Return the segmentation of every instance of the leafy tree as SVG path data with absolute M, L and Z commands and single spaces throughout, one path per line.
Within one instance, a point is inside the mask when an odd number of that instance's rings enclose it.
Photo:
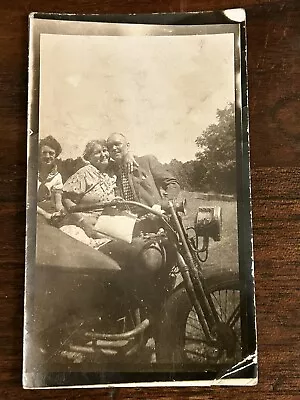
M 212 190 L 224 193 L 234 193 L 236 189 L 236 164 L 235 115 L 234 104 L 230 103 L 224 110 L 217 109 L 217 122 L 208 126 L 201 136 L 197 137 L 196 142 L 199 149 L 195 156 L 202 166 L 203 179 L 201 184 L 210 187 Z
M 188 164 L 182 162 L 175 159 L 172 159 L 169 164 L 165 165 L 172 173 L 176 178 L 181 188 L 184 189 L 191 190 L 192 182 L 193 168 L 188 168 L 186 164 Z

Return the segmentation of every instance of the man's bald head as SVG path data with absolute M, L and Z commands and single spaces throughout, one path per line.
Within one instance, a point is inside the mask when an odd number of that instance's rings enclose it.
M 129 150 L 129 144 L 125 135 L 121 133 L 116 132 L 111 134 L 108 138 L 107 142 L 108 148 L 110 155 L 117 163 L 121 163 L 123 161 Z

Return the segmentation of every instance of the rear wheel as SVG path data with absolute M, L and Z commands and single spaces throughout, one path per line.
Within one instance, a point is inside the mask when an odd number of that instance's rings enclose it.
M 204 271 L 205 279 L 205 287 L 211 298 L 219 318 L 220 322 L 216 328 L 218 332 L 220 340 L 213 343 L 207 339 L 199 322 L 198 317 L 186 291 L 184 287 L 178 288 L 169 299 L 164 309 L 162 320 L 159 330 L 157 345 L 157 358 L 159 362 L 166 363 L 171 363 L 180 367 L 190 365 L 200 364 L 207 368 L 217 368 L 222 365 L 233 365 L 241 359 L 241 338 L 240 315 L 240 294 L 238 274 L 232 271 L 226 271 L 214 268 Z

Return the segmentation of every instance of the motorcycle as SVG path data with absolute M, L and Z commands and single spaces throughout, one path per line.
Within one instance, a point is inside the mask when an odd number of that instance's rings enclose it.
M 133 241 L 137 238 L 146 246 L 156 249 L 160 254 L 162 262 L 158 270 L 146 270 L 139 267 L 138 255 L 134 256 L 136 265 L 124 267 L 120 265 L 125 256 L 122 252 L 117 257 L 109 251 L 96 250 L 63 233 L 56 227 L 38 220 L 36 265 L 33 272 L 34 296 L 32 300 L 32 327 L 31 343 L 35 350 L 31 369 L 36 370 L 59 371 L 57 370 L 104 371 L 114 370 L 116 365 L 127 371 L 136 370 L 136 365 L 145 370 L 153 369 L 180 371 L 199 369 L 213 371 L 229 368 L 241 359 L 240 286 L 238 271 L 221 269 L 216 266 L 205 267 L 209 252 L 210 240 L 221 241 L 222 216 L 220 207 L 199 207 L 192 226 L 186 227 L 183 221 L 186 202 L 176 205 L 170 201 L 164 210 L 157 210 L 137 202 L 118 199 L 111 202 L 82 207 L 74 206 L 69 213 L 96 210 L 110 217 L 121 215 L 135 218 Z M 129 248 L 132 244 L 127 244 L 123 249 Z

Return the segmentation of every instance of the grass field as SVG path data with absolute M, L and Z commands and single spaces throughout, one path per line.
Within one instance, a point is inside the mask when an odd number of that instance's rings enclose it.
M 185 191 L 181 193 L 181 198 L 186 198 L 187 202 L 187 214 L 183 219 L 185 226 L 193 226 L 196 213 L 199 206 L 220 206 L 222 209 L 222 222 L 221 242 L 215 242 L 210 238 L 209 256 L 207 261 L 204 265 L 208 267 L 211 265 L 218 265 L 223 269 L 238 270 L 238 245 L 237 226 L 236 201 L 206 200 L 201 199 L 201 194 L 197 192 L 189 192 Z

